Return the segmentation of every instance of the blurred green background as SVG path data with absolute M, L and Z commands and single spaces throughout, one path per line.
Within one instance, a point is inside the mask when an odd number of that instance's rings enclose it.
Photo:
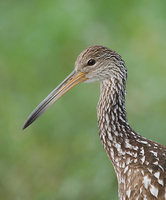
M 129 122 L 134 129 L 146 137 L 166 145 L 166 139 L 165 135 L 166 129 L 166 64 L 165 59 L 166 55 L 166 0 L 149 0 L 145 1 L 129 0 L 122 1 L 118 0 L 86 0 L 82 1 L 74 0 L 69 1 L 65 0 L 26 0 L 0 0 L 0 7 L 0 136 L 0 200 L 81 200 L 85 199 L 92 200 L 98 200 L 117 199 L 117 182 L 113 167 L 102 147 L 98 134 L 96 107 L 99 96 L 99 83 L 81 84 L 68 93 L 38 120 L 31 126 L 23 132 L 21 128 L 27 117 L 37 104 L 73 70 L 75 58 L 85 48 L 91 45 L 98 44 L 105 45 L 121 54 L 128 67 L 127 98 L 126 104 Z

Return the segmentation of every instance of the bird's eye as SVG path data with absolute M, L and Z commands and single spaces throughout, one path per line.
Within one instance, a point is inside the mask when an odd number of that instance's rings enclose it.
M 91 66 L 95 64 L 97 62 L 93 59 L 90 59 L 87 64 L 87 65 Z

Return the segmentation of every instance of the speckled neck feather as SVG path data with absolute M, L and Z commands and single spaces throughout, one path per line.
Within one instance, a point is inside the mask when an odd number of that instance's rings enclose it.
M 101 92 L 100 99 L 98 105 L 98 114 L 99 134 L 105 150 L 112 162 L 118 179 L 119 189 L 119 199 L 133 199 L 131 200 L 140 199 L 166 199 L 166 158 L 165 160 L 166 153 L 166 149 L 162 145 L 153 142 L 141 136 L 132 130 L 127 121 L 126 115 L 125 102 L 125 85 L 120 83 L 117 79 L 112 79 L 101 82 Z

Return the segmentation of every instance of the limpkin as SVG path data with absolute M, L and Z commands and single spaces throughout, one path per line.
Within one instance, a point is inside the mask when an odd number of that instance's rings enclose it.
M 132 129 L 129 124 L 126 117 L 125 100 L 126 88 L 127 70 L 124 62 L 120 55 L 114 51 L 102 46 L 91 46 L 83 51 L 78 57 L 75 63 L 75 68 L 73 72 L 56 88 L 43 100 L 31 114 L 22 128 L 24 129 L 34 121 L 47 109 L 65 93 L 76 85 L 82 82 L 100 81 L 101 92 L 98 107 L 98 117 L 99 135 L 105 150 L 113 165 L 117 176 L 118 182 L 119 200 L 154 200 L 158 199 L 162 200 L 166 199 L 166 147 L 156 142 L 154 142 L 141 136 Z

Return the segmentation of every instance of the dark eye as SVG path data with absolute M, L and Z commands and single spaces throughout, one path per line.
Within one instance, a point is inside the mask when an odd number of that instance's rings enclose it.
M 97 62 L 93 59 L 90 59 L 87 64 L 88 65 L 90 66 L 95 64 Z

